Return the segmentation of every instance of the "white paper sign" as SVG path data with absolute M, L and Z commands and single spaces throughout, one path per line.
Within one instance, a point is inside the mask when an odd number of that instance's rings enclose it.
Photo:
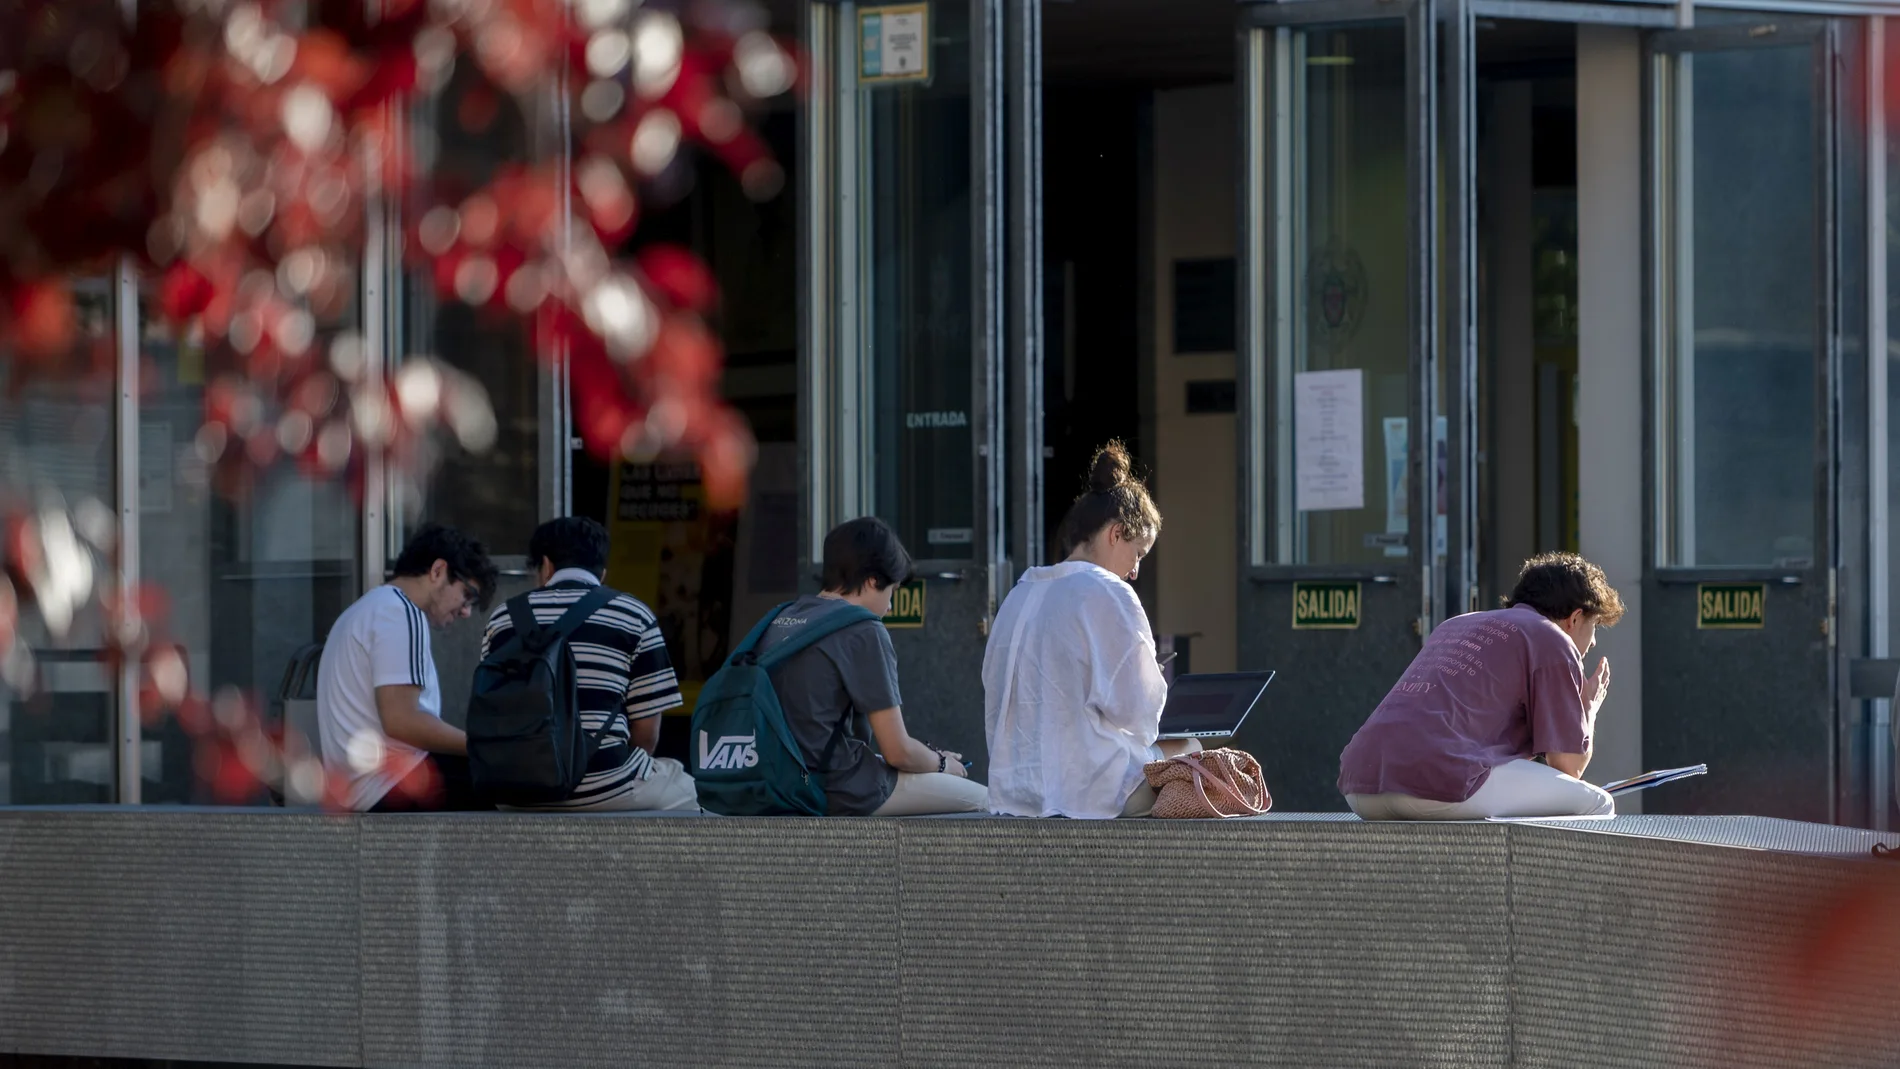
M 1300 511 L 1350 510 L 1364 508 L 1363 373 L 1358 369 L 1299 373 L 1294 376 L 1294 407 L 1296 508 Z

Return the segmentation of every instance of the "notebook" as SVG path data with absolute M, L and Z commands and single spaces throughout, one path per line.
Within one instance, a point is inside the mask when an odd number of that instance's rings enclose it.
M 1650 771 L 1625 779 L 1601 785 L 1603 789 L 1611 795 L 1615 795 L 1633 792 L 1691 777 L 1706 774 L 1708 770 L 1706 763 L 1677 768 Z

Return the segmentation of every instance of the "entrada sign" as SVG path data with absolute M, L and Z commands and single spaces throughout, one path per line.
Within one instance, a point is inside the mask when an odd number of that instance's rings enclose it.
M 1293 628 L 1298 629 L 1356 629 L 1360 626 L 1361 584 L 1357 582 L 1302 582 L 1294 582 L 1293 601 Z
M 1766 583 L 1726 584 L 1704 583 L 1698 585 L 1698 629 L 1762 629 L 1765 625 L 1765 601 Z
M 923 628 L 925 619 L 925 589 L 923 580 L 912 580 L 899 586 L 894 593 L 891 613 L 882 619 L 886 628 Z

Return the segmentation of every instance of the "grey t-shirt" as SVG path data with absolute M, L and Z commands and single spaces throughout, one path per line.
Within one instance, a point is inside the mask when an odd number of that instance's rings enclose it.
M 827 767 L 828 810 L 831 815 L 870 815 L 886 801 L 895 786 L 896 774 L 875 751 L 868 715 L 901 705 L 895 654 L 888 632 L 878 621 L 864 621 L 827 636 L 772 671 L 773 683 L 788 722 L 810 765 L 816 765 L 843 717 L 849 718 L 845 735 L 834 749 Z M 761 655 L 847 605 L 843 601 L 807 595 L 794 602 L 768 626 L 755 651 Z

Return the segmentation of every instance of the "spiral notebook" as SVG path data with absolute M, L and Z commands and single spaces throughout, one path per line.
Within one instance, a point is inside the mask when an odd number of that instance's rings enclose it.
M 1709 771 L 1706 763 L 1678 768 L 1650 771 L 1629 778 L 1602 785 L 1602 789 L 1612 795 L 1617 795 L 1637 791 L 1691 777 L 1705 774 Z

